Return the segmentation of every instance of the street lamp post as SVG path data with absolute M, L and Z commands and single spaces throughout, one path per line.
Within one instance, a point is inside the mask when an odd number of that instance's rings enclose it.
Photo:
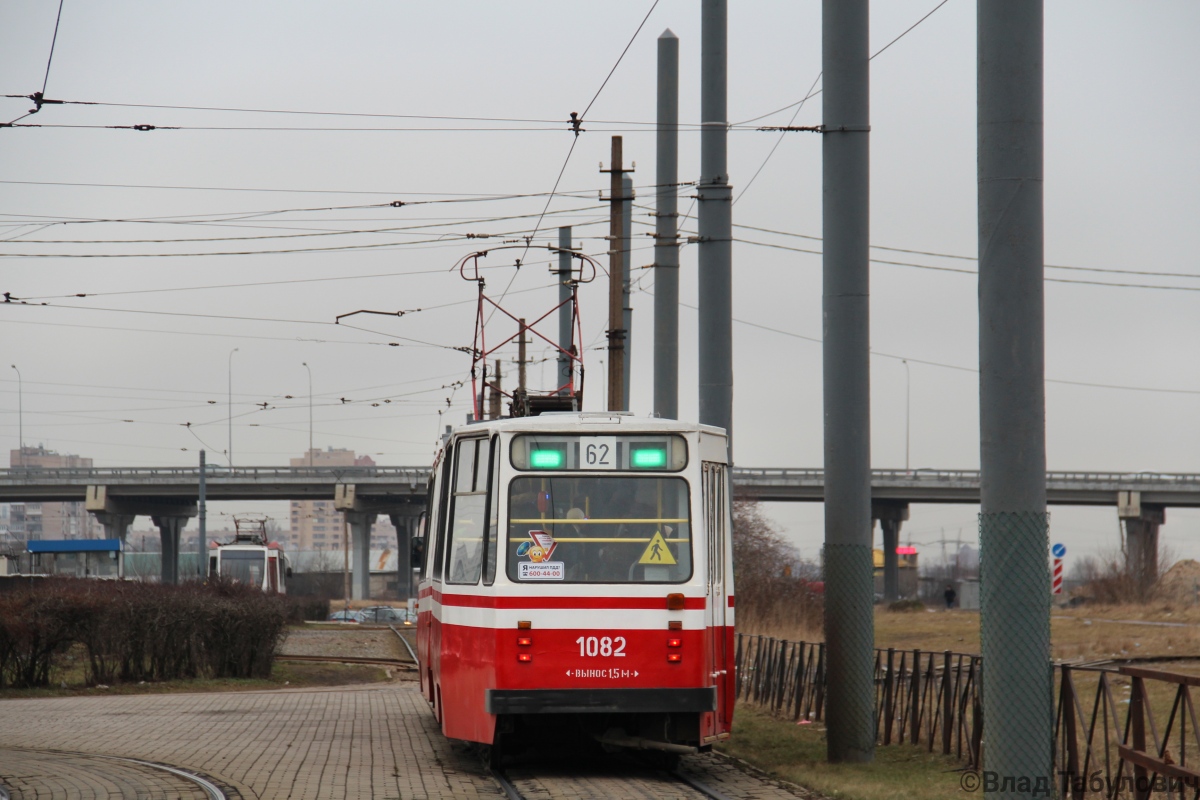
M 20 466 L 24 466 L 23 435 L 23 380 L 20 371 L 15 365 L 9 365 L 18 373 L 19 395 L 19 458 Z
M 907 360 L 901 360 L 906 370 L 906 433 L 905 456 L 905 471 L 908 472 L 910 468 L 910 407 L 911 391 L 910 368 Z
M 234 347 L 229 353 L 228 362 L 228 393 L 227 397 L 228 417 L 228 446 L 227 453 L 230 469 L 233 470 L 232 445 L 232 355 L 240 350 Z
M 313 408 L 312 376 L 311 369 L 306 362 L 301 362 L 308 372 L 309 390 L 308 394 L 309 416 L 309 443 L 308 454 L 309 466 L 313 467 L 313 416 L 312 412 Z

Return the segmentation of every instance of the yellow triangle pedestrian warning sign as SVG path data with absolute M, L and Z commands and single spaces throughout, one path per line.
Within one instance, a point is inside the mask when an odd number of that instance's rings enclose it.
M 661 532 L 656 532 L 641 557 L 637 563 L 641 564 L 674 565 L 677 563 L 666 544 Z

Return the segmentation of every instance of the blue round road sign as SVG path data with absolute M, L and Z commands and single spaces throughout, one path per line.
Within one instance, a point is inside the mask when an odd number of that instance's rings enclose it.
M 1063 558 L 1066 552 L 1066 548 L 1062 543 L 1057 543 L 1052 546 L 1052 553 L 1055 558 Z

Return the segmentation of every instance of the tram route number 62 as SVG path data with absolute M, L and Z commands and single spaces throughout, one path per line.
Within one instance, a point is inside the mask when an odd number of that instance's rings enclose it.
M 581 657 L 625 657 L 626 638 L 622 636 L 610 637 L 581 636 L 575 641 L 579 645 Z
M 604 437 L 590 437 L 584 440 L 582 457 L 583 463 L 580 467 L 584 469 L 603 470 L 611 470 L 616 469 L 616 437 L 602 436 Z

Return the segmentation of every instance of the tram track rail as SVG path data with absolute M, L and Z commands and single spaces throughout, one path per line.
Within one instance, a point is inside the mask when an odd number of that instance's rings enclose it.
M 513 779 L 501 768 L 491 767 L 488 771 L 504 793 L 507 800 L 528 800 L 532 797 L 542 798 L 548 796 L 552 797 L 589 798 L 597 794 L 582 784 L 587 780 L 588 776 L 554 775 L 535 775 Z M 673 780 L 661 785 L 663 797 L 678 797 L 677 789 L 681 783 L 709 800 L 732 800 L 727 796 L 697 779 L 678 770 L 644 770 L 628 776 L 629 792 L 623 792 L 611 785 L 604 786 L 604 796 L 650 798 L 654 797 L 653 790 L 653 776 L 668 776 Z M 522 792 L 517 783 L 537 782 L 538 786 L 529 796 Z
M 285 654 L 275 657 L 280 661 L 285 661 L 309 663 L 334 663 L 375 666 L 390 669 L 406 671 L 413 671 L 417 670 L 417 663 L 398 659 L 344 656 L 308 655 L 297 655 Z
M 131 791 L 138 797 L 163 796 L 198 796 L 196 789 L 208 800 L 237 800 L 242 796 L 232 789 L 232 797 L 217 781 L 202 774 L 159 762 L 120 756 L 82 752 L 18 748 L 0 750 L 17 763 L 9 767 L 18 783 L 16 790 L 0 785 L 0 800 L 10 800 L 12 790 L 19 796 L 27 796 L 32 789 L 34 796 L 62 796 L 63 791 L 79 793 L 78 781 L 84 776 L 93 789 L 102 786 L 114 787 L 127 797 Z M 193 787 L 190 794 L 179 784 L 163 783 L 175 779 Z M 155 777 L 156 773 L 164 773 L 171 778 Z M 102 767 L 103 763 L 114 764 L 113 768 Z

